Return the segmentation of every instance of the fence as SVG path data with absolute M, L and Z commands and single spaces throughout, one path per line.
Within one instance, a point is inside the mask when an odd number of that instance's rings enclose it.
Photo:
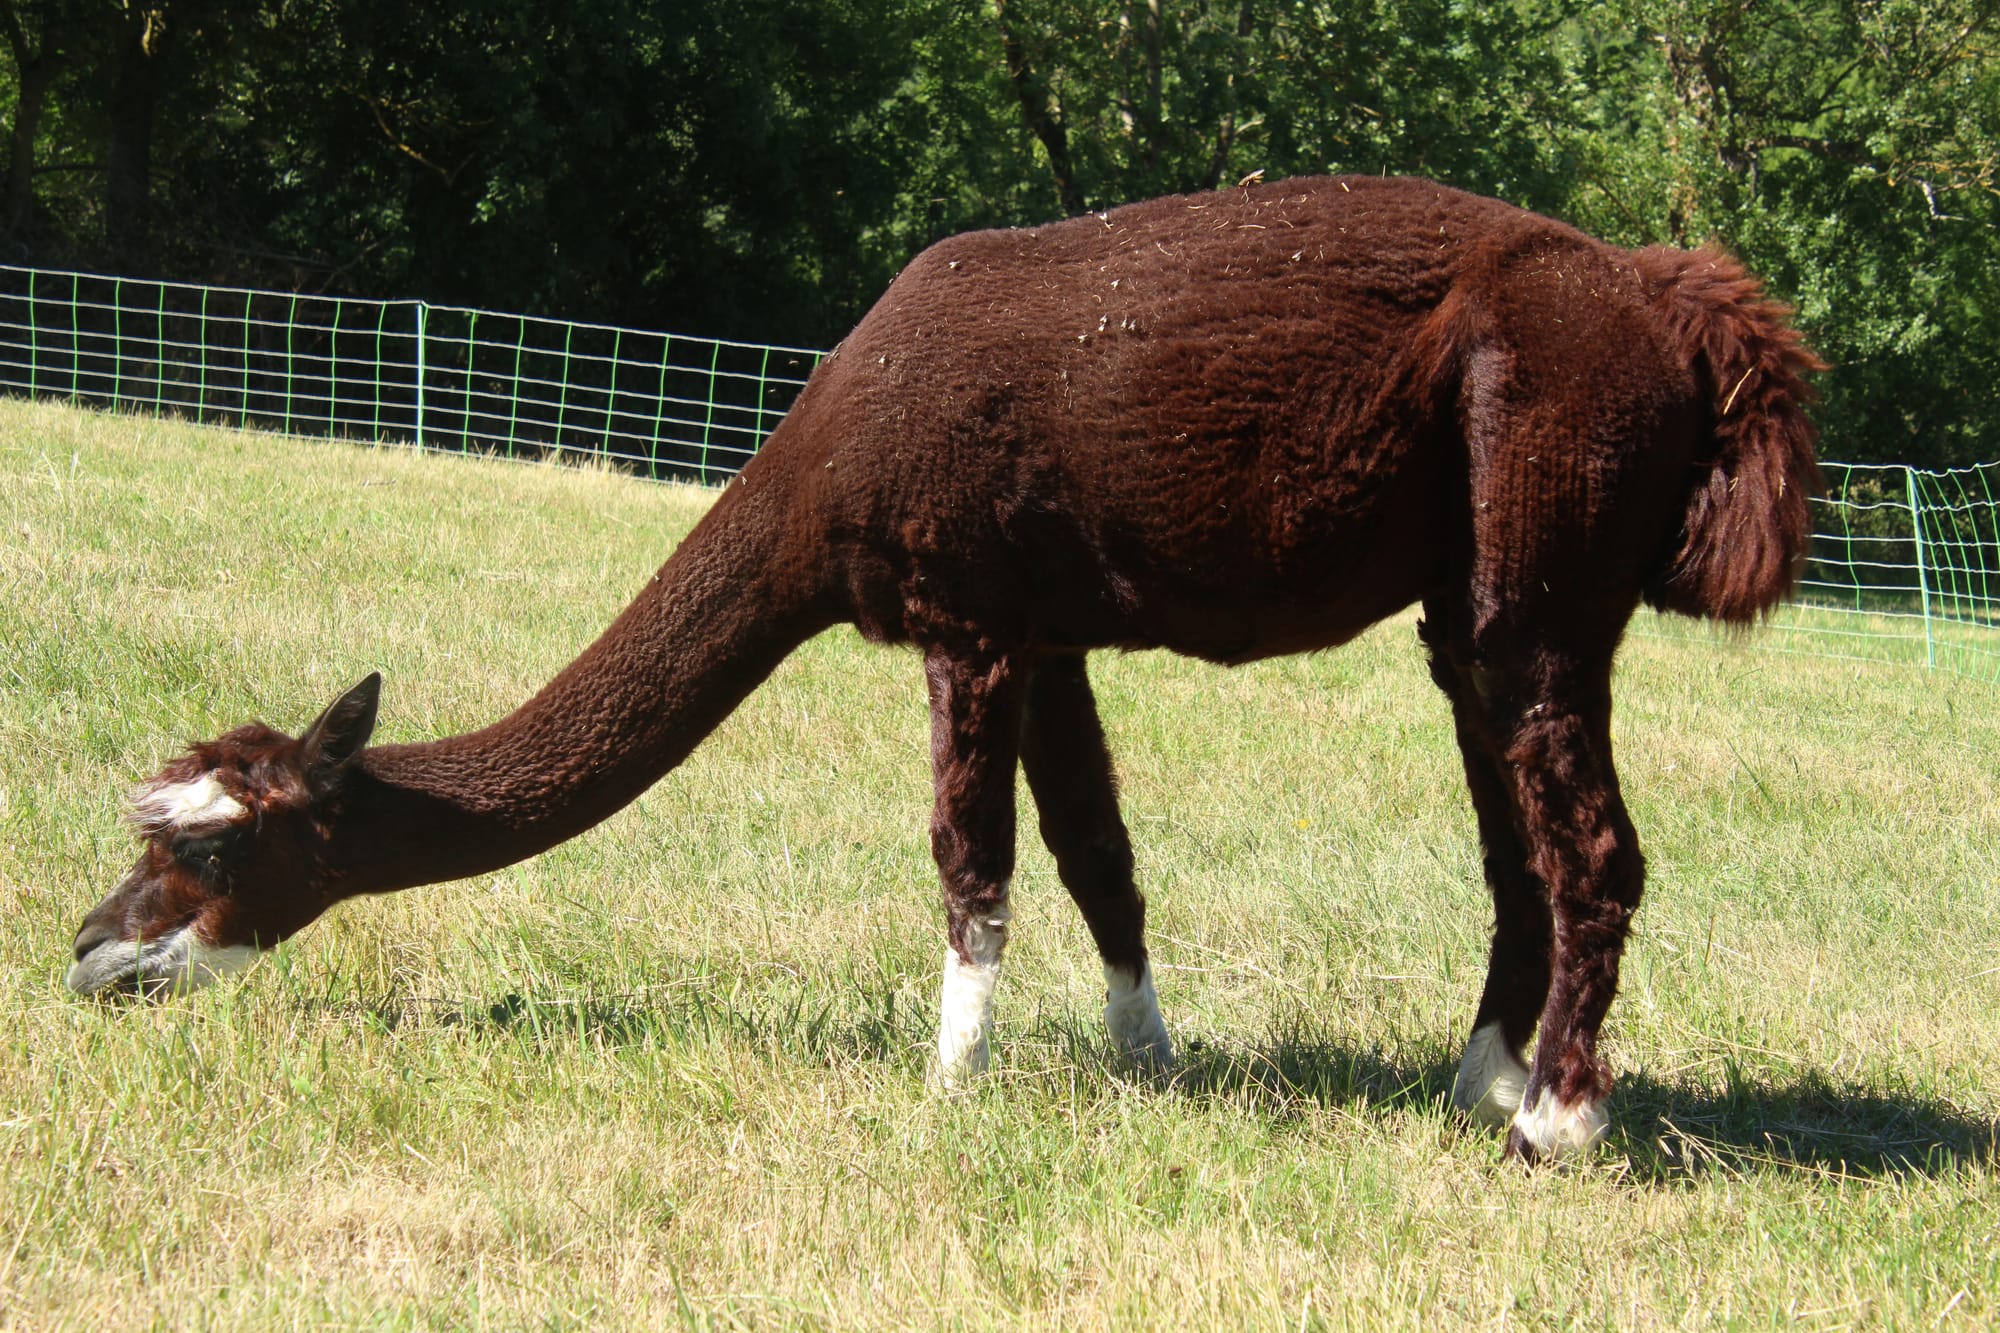
M 577 455 L 615 461 L 643 475 L 717 481 L 741 469 L 788 407 L 823 353 L 432 305 L 199 286 L 0 266 L 0 390 L 292 434 L 354 436 L 518 457 Z
M 1933 473 L 1904 467 L 1822 464 L 1827 492 L 1814 502 L 1815 520 L 1811 554 L 1795 601 L 1772 620 L 1773 647 L 1826 657 L 1919 664 L 1983 680 L 2000 680 L 2000 497 L 2000 463 Z
M 782 416 L 824 353 L 432 305 L 188 285 L 0 266 L 0 390 L 293 434 L 350 436 L 520 457 L 575 455 L 612 461 L 643 476 L 718 481 L 742 468 Z M 1775 617 L 1765 643 L 1782 651 L 1933 667 L 1984 680 L 2000 680 L 2000 520 L 2000 464 L 1936 473 L 1897 467 L 1826 464 L 1827 493 L 1816 501 L 1812 553 L 1797 600 Z

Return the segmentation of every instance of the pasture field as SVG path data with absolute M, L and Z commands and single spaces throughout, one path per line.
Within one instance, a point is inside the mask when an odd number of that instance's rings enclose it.
M 1449 724 L 1404 615 L 1339 652 L 1226 671 L 1157 654 L 1101 657 L 1096 675 L 1151 907 L 1163 1005 L 1186 1058 L 1170 1080 L 1133 1079 L 1107 1064 L 1097 1016 L 1102 978 L 1027 816 L 993 1074 L 958 1100 L 924 1089 L 943 939 L 927 836 L 926 712 L 917 660 L 838 630 L 807 645 L 677 773 L 592 834 L 499 875 L 346 905 L 236 981 L 150 1007 L 76 1002 L 61 987 L 75 923 L 131 862 L 122 797 L 182 743 L 257 716 L 292 731 L 368 669 L 386 674 L 380 739 L 429 738 L 493 721 L 575 654 L 643 582 L 710 497 L 597 473 L 248 436 L 6 401 L 0 426 L 0 1328 L 245 1328 L 1985 1328 L 2000 1317 L 2000 694 L 1947 674 L 1814 660 L 1655 621 L 1620 657 L 1616 740 L 1651 879 L 1607 1038 L 1620 1077 L 1606 1150 L 1583 1167 L 1527 1174 L 1444 1104 L 1483 972 L 1488 911 Z

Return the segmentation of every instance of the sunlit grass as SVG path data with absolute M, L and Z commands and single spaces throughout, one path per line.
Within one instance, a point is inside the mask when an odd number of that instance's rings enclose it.
M 0 1327 L 1165 1326 L 1985 1326 L 2000 1318 L 2000 1188 L 1993 1171 L 2000 1100 L 2000 702 L 1991 686 L 1909 668 L 1816 660 L 1650 620 L 1621 658 L 1617 744 L 1651 879 L 1608 1040 L 1622 1078 L 1607 1152 L 1584 1170 L 1525 1176 L 1442 1108 L 1482 974 L 1487 913 L 1455 749 L 1405 616 L 1336 653 L 1225 672 L 1157 654 L 1102 657 L 1095 669 L 1151 907 L 1164 1003 L 1188 1059 L 1170 1083 L 1132 1082 L 1106 1063 L 1095 1015 L 1102 981 L 1047 856 L 1025 836 L 994 1076 L 964 1101 L 933 1100 L 922 1085 L 942 942 L 927 836 L 926 712 L 916 659 L 835 631 L 806 646 L 680 770 L 598 831 L 506 873 L 345 906 L 237 983 L 142 1010 L 72 1002 L 59 986 L 74 923 L 129 864 L 122 795 L 182 743 L 257 716 L 291 730 L 369 669 L 386 673 L 381 737 L 416 740 L 491 722 L 583 647 L 699 516 L 709 496 L 600 474 L 251 437 L 11 403 L 0 407 L 0 995 Z

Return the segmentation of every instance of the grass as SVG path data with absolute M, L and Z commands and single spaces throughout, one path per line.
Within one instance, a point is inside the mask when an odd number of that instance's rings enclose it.
M 1482 972 L 1487 911 L 1445 711 L 1427 682 L 1407 616 L 1336 653 L 1225 672 L 1157 654 L 1102 657 L 1097 675 L 1151 903 L 1164 1003 L 1188 1059 L 1169 1083 L 1132 1081 L 1105 1062 L 1097 966 L 1045 852 L 1025 838 L 994 1073 L 970 1098 L 941 1101 L 923 1090 L 942 938 L 927 844 L 926 717 L 916 660 L 836 631 L 806 646 L 679 771 L 594 833 L 502 874 L 344 906 L 237 982 L 148 1008 L 73 1002 L 60 987 L 74 923 L 130 864 L 121 797 L 183 742 L 257 716 L 293 730 L 366 670 L 384 670 L 383 739 L 429 738 L 491 721 L 583 647 L 701 513 L 707 495 L 600 474 L 248 436 L 0 402 L 0 1215 L 0 1326 L 25 1328 L 1168 1327 L 1988 1327 L 2000 1318 L 2000 886 L 2000 700 L 1992 686 L 1908 668 L 1815 660 L 1652 620 L 1621 656 L 1617 744 L 1652 873 L 1608 1039 L 1621 1078 L 1607 1151 L 1584 1168 L 1526 1175 L 1443 1108 Z

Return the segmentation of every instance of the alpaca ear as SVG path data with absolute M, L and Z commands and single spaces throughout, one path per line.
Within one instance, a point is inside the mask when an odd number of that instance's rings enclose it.
M 342 770 L 366 745 L 375 726 L 381 683 L 380 672 L 370 674 L 332 703 L 307 730 L 301 741 L 301 761 L 310 787 L 319 790 L 334 781 Z

